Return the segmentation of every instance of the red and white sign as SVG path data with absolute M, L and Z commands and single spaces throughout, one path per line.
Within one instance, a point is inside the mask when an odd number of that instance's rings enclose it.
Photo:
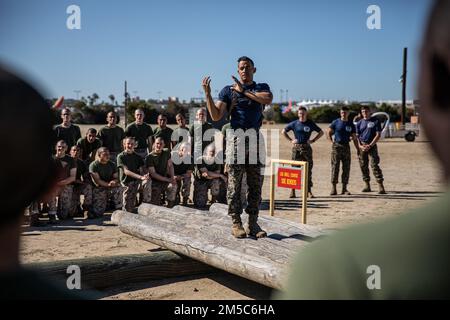
M 280 167 L 279 169 L 278 167 L 277 178 L 277 186 L 283 188 L 296 189 L 300 190 L 302 189 L 301 180 L 302 174 L 302 170 L 299 168 L 291 168 L 293 167 L 288 168 Z

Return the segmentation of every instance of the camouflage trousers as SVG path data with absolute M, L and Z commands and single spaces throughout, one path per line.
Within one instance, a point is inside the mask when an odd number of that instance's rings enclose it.
M 218 178 L 214 179 L 206 180 L 195 179 L 194 182 L 194 198 L 193 196 L 194 205 L 199 208 L 203 208 L 206 207 L 208 199 L 208 189 L 212 190 L 211 191 L 211 196 L 215 197 L 219 196 L 220 188 L 220 183 L 223 179 Z
M 115 187 L 108 188 L 102 187 L 94 187 L 92 192 L 93 196 L 92 211 L 95 215 L 99 216 L 103 215 L 107 207 L 108 201 L 112 200 L 116 209 L 122 209 L 122 200 L 124 188 L 125 187 L 119 186 Z
M 76 214 L 77 210 L 77 209 L 80 205 L 80 196 L 84 195 L 83 208 L 88 209 L 91 207 L 92 203 L 92 185 L 88 183 L 84 183 L 82 184 L 77 184 L 73 185 L 73 189 L 70 214 L 72 215 Z
M 338 179 L 340 167 L 340 163 L 342 162 L 342 171 L 341 180 L 342 184 L 348 184 L 349 180 L 351 160 L 350 144 L 343 144 L 334 142 L 332 146 L 331 161 L 331 184 L 338 184 Z
M 244 205 L 243 196 L 244 175 L 246 175 L 246 181 L 247 189 L 245 197 L 247 201 L 247 206 L 245 210 L 248 214 L 252 214 L 257 215 L 259 212 L 259 206 L 261 199 L 261 164 L 230 164 L 228 167 L 228 186 L 227 193 L 228 213 L 229 215 L 242 214 Z
M 168 202 L 174 202 L 176 198 L 177 187 L 171 183 L 163 182 L 156 180 L 152 180 L 151 193 L 151 203 L 155 205 L 163 205 L 162 200 L 162 196 L 165 192 L 166 198 Z
M 380 158 L 378 152 L 377 145 L 372 146 L 366 153 L 361 151 L 359 157 L 359 161 L 363 179 L 363 181 L 370 181 L 369 162 L 370 157 L 370 164 L 373 173 L 377 182 L 383 182 L 384 180 L 383 176 L 382 171 L 379 166 Z
M 136 205 L 137 195 L 141 189 L 143 197 L 142 201 L 146 203 L 151 203 L 152 184 L 152 180 L 140 181 L 136 180 L 123 184 L 124 189 L 123 194 L 123 210 L 130 212 L 132 212 Z
M 290 159 L 297 161 L 303 161 L 308 162 L 308 192 L 310 192 L 312 187 L 313 187 L 312 177 L 313 161 L 313 151 L 310 145 L 308 144 L 296 144 L 292 149 L 292 158 Z
M 71 215 L 71 206 L 73 189 L 73 185 L 66 185 L 57 193 L 52 195 L 51 199 L 48 204 L 49 206 L 49 215 L 53 215 L 57 214 L 58 218 L 62 220 L 69 218 Z
M 180 193 L 182 198 L 189 198 L 191 187 L 191 178 L 190 176 L 188 177 L 184 177 L 180 180 L 177 181 L 176 192 L 176 197 L 179 201 Z

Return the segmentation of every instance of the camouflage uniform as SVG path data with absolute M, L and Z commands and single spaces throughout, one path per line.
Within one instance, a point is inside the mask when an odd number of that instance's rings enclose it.
M 331 167 L 332 171 L 331 178 L 331 183 L 337 185 L 338 181 L 340 162 L 342 162 L 342 173 L 341 180 L 342 184 L 347 185 L 349 181 L 350 168 L 351 162 L 351 155 L 349 143 L 341 143 L 333 142 L 332 146 L 331 161 Z
M 122 209 L 122 200 L 124 188 L 120 186 L 110 188 L 100 187 L 93 187 L 93 200 L 92 209 L 93 213 L 97 216 L 102 216 L 106 209 L 109 199 L 111 199 L 115 205 L 115 209 Z
M 90 183 L 86 182 L 87 183 L 78 184 L 74 184 L 73 187 L 71 206 L 70 214 L 73 216 L 73 215 L 77 213 L 77 209 L 80 205 L 80 196 L 84 195 L 83 208 L 87 210 L 91 207 L 92 203 L 92 198 L 93 198 L 92 194 L 93 190 L 92 186 Z
M 199 208 L 203 208 L 206 207 L 208 199 L 208 189 L 212 190 L 211 191 L 211 196 L 216 198 L 219 194 L 220 190 L 220 182 L 222 179 L 218 178 L 214 179 L 194 179 L 194 205 Z
M 359 161 L 363 178 L 363 181 L 370 182 L 369 161 L 370 156 L 370 164 L 374 175 L 377 182 L 383 182 L 384 180 L 382 171 L 379 166 L 380 160 L 378 153 L 377 145 L 376 144 L 366 152 L 361 151 L 359 157 Z
M 183 177 L 182 180 L 177 181 L 176 192 L 176 197 L 178 198 L 180 192 L 182 198 L 189 198 L 191 187 L 191 176 L 187 177 Z
M 59 193 L 53 195 L 51 199 L 48 204 L 49 206 L 49 215 L 53 215 L 57 214 L 58 218 L 62 220 L 66 219 L 71 216 L 71 206 L 73 190 L 73 185 L 66 185 L 61 189 Z
M 249 215 L 258 215 L 259 211 L 259 206 L 261 199 L 261 169 L 263 165 L 260 158 L 259 141 L 262 137 L 258 133 L 257 144 L 250 143 L 250 139 L 245 138 L 245 164 L 238 164 L 238 148 L 240 144 L 239 137 L 231 136 L 227 141 L 226 155 L 228 172 L 228 179 L 227 200 L 229 209 L 227 214 L 232 215 L 236 214 L 241 215 L 243 211 L 244 202 L 242 199 L 243 195 L 247 200 L 247 206 L 245 210 Z M 250 165 L 250 155 L 256 155 L 256 163 Z M 246 176 L 246 185 L 244 191 L 242 189 L 245 181 L 243 176 Z M 246 192 L 247 187 L 251 192 Z M 233 161 L 229 159 L 235 159 Z
M 169 203 L 175 201 L 177 188 L 173 184 L 166 182 L 159 181 L 155 179 L 153 181 L 152 179 L 151 198 L 151 203 L 157 205 L 163 205 L 162 200 L 161 202 L 161 197 L 164 193 L 166 194 L 166 198 Z
M 305 143 L 307 144 L 295 144 L 292 149 L 292 158 L 290 159 L 297 161 L 304 161 L 308 162 L 308 192 L 310 192 L 312 187 L 313 187 L 312 179 L 313 159 L 313 151 L 310 145 L 311 144 Z
M 123 183 L 124 190 L 123 193 L 123 210 L 130 212 L 135 208 L 136 204 L 136 198 L 138 193 L 141 188 L 143 197 L 142 201 L 145 203 L 151 203 L 152 184 L 152 180 L 148 179 L 150 180 L 142 181 L 136 180 L 128 182 Z

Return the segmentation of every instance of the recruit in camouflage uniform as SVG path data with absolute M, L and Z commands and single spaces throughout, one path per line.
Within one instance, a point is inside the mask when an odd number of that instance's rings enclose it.
M 237 138 L 243 134 L 237 134 L 236 140 L 233 137 L 231 148 L 227 146 L 227 154 L 232 151 L 233 157 L 227 157 L 229 179 L 227 196 L 229 211 L 233 223 L 232 234 L 238 238 L 243 238 L 248 235 L 260 238 L 268 235 L 257 223 L 261 196 L 261 173 L 262 163 L 259 158 L 259 130 L 262 124 L 264 105 L 271 103 L 273 98 L 269 85 L 265 83 L 257 83 L 253 81 L 253 76 L 256 71 L 254 63 L 250 58 L 243 56 L 238 59 L 238 72 L 240 79 L 233 77 L 234 84 L 223 88 L 220 92 L 216 103 L 211 96 L 210 77 L 205 77 L 202 82 L 206 97 L 207 107 L 213 121 L 219 121 L 227 112 L 229 116 L 232 130 L 245 131 L 246 136 L 254 136 L 257 140 L 249 145 L 244 137 Z M 242 212 L 241 189 L 243 172 L 247 172 L 247 183 L 249 188 L 246 211 L 249 216 L 247 229 L 243 228 L 241 217 Z M 257 149 L 249 152 L 249 146 Z M 244 151 L 240 142 L 244 142 Z M 256 156 L 256 161 L 250 160 Z M 238 143 L 241 147 L 237 148 Z
M 221 181 L 227 182 L 226 176 L 220 173 L 221 169 L 221 165 L 216 162 L 214 145 L 210 144 L 206 149 L 206 155 L 197 160 L 194 171 L 194 205 L 202 210 L 206 207 L 208 200 L 208 190 L 211 190 L 211 203 L 216 202 L 220 192 L 220 185 Z
M 136 204 L 136 199 L 140 189 L 142 189 L 143 198 L 142 201 L 146 203 L 151 203 L 151 187 L 152 183 L 149 173 L 143 174 L 144 160 L 139 155 L 134 152 L 135 144 L 134 138 L 128 137 L 123 140 L 124 151 L 117 156 L 117 163 L 121 185 L 125 188 L 123 194 L 123 209 L 129 212 L 133 212 Z M 128 174 L 124 171 L 127 170 Z
M 64 220 L 71 216 L 71 207 L 73 187 L 71 184 L 76 180 L 76 164 L 72 157 L 66 155 L 67 145 L 62 139 L 56 143 L 56 154 L 54 157 L 56 164 L 61 170 L 61 174 L 58 178 L 59 190 L 54 193 L 48 203 L 49 207 L 49 218 L 51 223 L 55 223 L 56 219 L 55 215 L 57 215 L 60 220 Z
M 81 153 L 81 148 L 75 145 L 70 148 L 70 154 L 76 164 L 77 170 L 76 174 L 76 178 L 72 185 L 73 186 L 71 206 L 70 213 L 71 216 L 77 216 L 84 217 L 84 211 L 89 211 L 91 207 L 92 203 L 92 189 L 91 178 L 86 163 L 80 159 Z M 83 204 L 81 208 L 80 199 L 81 194 L 84 196 Z
M 311 191 L 313 186 L 312 178 L 313 160 L 313 151 L 310 145 L 321 138 L 324 133 L 317 125 L 317 124 L 307 118 L 307 109 L 301 106 L 298 111 L 298 115 L 299 119 L 291 122 L 282 130 L 282 134 L 292 143 L 292 154 L 291 159 L 297 161 L 303 161 L 308 162 L 308 197 L 314 197 Z M 295 138 L 291 139 L 288 134 L 289 131 L 293 131 Z M 311 135 L 314 130 L 318 133 L 314 138 L 310 140 Z M 295 199 L 295 189 L 292 189 L 290 197 Z
M 327 131 L 327 137 L 332 144 L 331 161 L 331 180 L 332 186 L 330 195 L 336 195 L 337 193 L 336 186 L 338 182 L 340 164 L 342 161 L 342 174 L 341 178 L 342 186 L 342 190 L 341 194 L 346 195 L 350 195 L 350 192 L 346 189 L 349 182 L 350 168 L 351 163 L 350 140 L 352 140 L 359 155 L 359 151 L 355 127 L 352 121 L 348 119 L 349 108 L 343 106 L 340 111 L 340 118 L 333 121 L 330 125 Z
M 377 147 L 377 143 L 381 136 L 381 125 L 379 120 L 375 117 L 371 117 L 370 109 L 367 105 L 361 108 L 362 119 L 357 122 L 356 127 L 356 133 L 358 138 L 359 150 L 360 148 L 359 161 L 365 187 L 362 192 L 371 192 L 370 182 L 369 161 L 370 156 L 370 164 L 379 188 L 379 194 L 386 194 L 383 183 L 384 179 L 382 171 L 379 166 L 380 160 Z
M 128 125 L 125 130 L 125 135 L 128 137 L 134 137 L 136 141 L 136 145 L 135 152 L 139 155 L 144 159 L 148 154 L 151 150 L 153 131 L 150 125 L 144 122 L 145 115 L 143 110 L 139 108 L 135 110 L 134 117 L 135 115 L 135 121 Z
M 172 160 L 174 171 L 175 178 L 177 182 L 176 189 L 176 196 L 175 203 L 178 204 L 180 203 L 180 193 L 181 195 L 181 201 L 182 205 L 186 206 L 190 195 L 191 185 L 191 178 L 194 166 L 193 167 L 191 156 L 189 151 L 191 147 L 188 143 L 183 142 L 177 146 L 178 150 L 172 152 Z
M 122 208 L 122 203 L 123 189 L 118 179 L 117 167 L 110 159 L 109 151 L 105 148 L 101 148 L 97 150 L 96 156 L 96 160 L 89 165 L 89 172 L 92 178 L 94 184 L 93 191 L 93 201 L 92 208 L 88 215 L 89 218 L 94 218 L 103 216 L 108 204 L 108 200 L 112 200 L 115 209 L 119 209 Z
M 162 205 L 161 197 L 165 194 L 168 203 L 168 207 L 173 207 L 175 202 L 177 189 L 176 186 L 176 181 L 174 175 L 174 170 L 171 158 L 171 152 L 166 148 L 164 148 L 164 139 L 161 137 L 156 138 L 153 147 L 153 151 L 145 158 L 145 167 L 147 168 L 152 179 L 151 203 L 157 205 Z

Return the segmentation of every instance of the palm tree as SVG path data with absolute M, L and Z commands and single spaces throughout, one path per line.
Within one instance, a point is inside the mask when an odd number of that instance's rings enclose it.
M 115 96 L 112 94 L 111 94 L 107 97 L 111 100 L 111 104 L 113 104 L 114 106 Z

